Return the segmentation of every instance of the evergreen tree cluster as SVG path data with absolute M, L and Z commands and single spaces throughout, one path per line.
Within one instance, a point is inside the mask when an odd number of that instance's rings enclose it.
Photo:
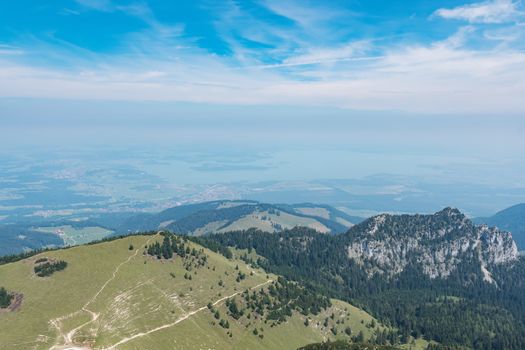
M 236 298 L 234 298 L 226 300 L 226 305 L 228 309 L 230 316 L 237 320 L 244 315 L 244 310 L 239 308 L 235 299 Z
M 172 259 L 175 255 L 184 258 L 189 257 L 198 258 L 199 264 L 203 265 L 207 262 L 207 258 L 202 250 L 199 251 L 194 248 L 191 248 L 187 243 L 187 238 L 178 236 L 170 233 L 162 233 L 163 237 L 162 243 L 156 242 L 147 246 L 145 251 L 148 255 L 157 257 L 159 259 Z
M 291 316 L 294 311 L 304 314 L 317 314 L 331 305 L 329 298 L 318 294 L 301 287 L 298 283 L 289 281 L 283 278 L 279 278 L 278 281 L 272 283 L 268 288 L 255 291 L 246 290 L 238 297 L 234 297 L 227 299 L 225 303 L 228 316 L 235 320 L 243 320 L 247 329 L 251 324 L 251 319 L 259 319 L 265 323 L 270 322 L 270 326 L 273 327 L 285 321 Z M 220 312 L 209 302 L 207 307 L 216 320 L 219 320 L 219 325 L 224 328 L 229 328 L 229 324 L 227 318 L 223 318 Z M 262 339 L 264 339 L 263 328 L 255 328 L 252 333 Z
M 59 271 L 63 270 L 68 266 L 67 262 L 61 260 L 57 261 L 48 261 L 46 258 L 46 261 L 38 264 L 34 267 L 34 271 L 38 277 L 46 277 L 50 276 L 56 272 Z
M 267 290 L 263 289 L 257 292 L 244 291 L 242 295 L 242 301 L 248 312 L 263 317 L 268 321 L 273 321 L 277 324 L 284 322 L 291 316 L 294 310 L 304 315 L 316 315 L 323 310 L 332 305 L 329 298 L 307 289 L 294 282 L 279 277 L 278 281 L 270 285 Z M 244 311 L 237 312 L 238 308 L 234 300 L 229 304 L 233 309 L 233 315 L 237 316 L 242 315 Z
M 0 308 L 6 308 L 10 305 L 13 298 L 13 295 L 8 292 L 4 287 L 0 287 Z

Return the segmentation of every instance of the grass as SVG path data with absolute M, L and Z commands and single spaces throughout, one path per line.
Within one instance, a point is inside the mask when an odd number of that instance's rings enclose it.
M 258 259 L 265 260 L 267 259 L 261 255 L 257 254 L 257 253 L 255 249 L 251 249 L 251 253 L 248 249 L 241 249 L 234 247 L 229 247 L 229 248 L 232 253 L 234 258 L 239 259 L 244 255 L 249 259 L 256 262 Z
M 166 348 L 189 349 L 225 349 L 238 348 L 261 349 L 293 349 L 306 344 L 345 336 L 343 331 L 348 325 L 355 332 L 362 330 L 367 337 L 374 332 L 365 325 L 372 320 L 371 315 L 335 299 L 331 308 L 316 316 L 310 316 L 309 326 L 304 326 L 305 316 L 296 313 L 286 322 L 274 327 L 259 320 L 242 317 L 238 320 L 228 317 L 224 302 L 218 302 L 215 307 L 230 324 L 229 331 L 221 327 L 206 306 L 209 302 L 215 303 L 225 297 L 277 278 L 259 269 L 253 269 L 240 260 L 229 260 L 208 250 L 203 250 L 208 257 L 207 266 L 186 271 L 181 258 L 165 261 L 143 255 L 144 248 L 148 241 L 161 240 L 161 236 L 133 236 L 113 241 L 43 253 L 22 261 L 0 266 L 0 280 L 7 289 L 25 294 L 22 306 L 17 312 L 0 314 L 0 349 L 49 349 L 66 342 L 63 336 L 75 329 L 71 343 L 94 349 L 110 349 L 112 345 L 121 344 L 114 349 L 159 349 Z M 36 277 L 33 270 L 35 261 L 42 257 L 67 261 L 67 268 L 45 278 Z M 237 264 L 247 277 L 239 282 L 235 281 Z M 253 327 L 262 328 L 263 339 L 253 334 Z M 337 337 L 333 336 L 330 329 L 335 324 L 339 330 Z M 136 336 L 159 327 L 158 331 L 142 336 Z M 330 320 L 328 327 L 321 326 L 327 316 Z M 184 273 L 191 274 L 191 280 L 184 278 Z M 122 341 L 127 337 L 136 337 L 128 341 Z M 128 250 L 131 243 L 136 250 Z M 202 248 L 190 242 L 191 247 Z
M 270 214 L 267 210 L 242 217 L 226 227 L 222 228 L 219 232 L 224 232 L 240 230 L 245 230 L 249 228 L 256 228 L 264 231 L 271 232 L 275 231 L 273 224 L 278 224 L 284 229 L 290 229 L 297 226 L 302 226 L 311 228 L 323 233 L 326 233 L 330 231 L 327 227 L 315 219 L 298 216 L 286 213 L 287 212 L 280 211 L 280 215 Z M 262 217 L 266 217 L 265 221 Z
M 424 339 L 420 338 L 416 339 L 411 340 L 408 344 L 406 344 L 399 346 L 400 349 L 413 350 L 425 350 L 429 344 L 438 344 L 434 342 L 430 342 Z
M 326 208 L 316 207 L 299 207 L 294 209 L 301 213 L 306 215 L 315 216 L 327 219 L 330 219 L 330 213 Z

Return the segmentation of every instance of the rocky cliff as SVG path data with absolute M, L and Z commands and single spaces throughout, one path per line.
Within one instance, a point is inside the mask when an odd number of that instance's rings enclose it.
M 365 268 L 370 276 L 375 273 L 391 276 L 401 273 L 410 265 L 420 269 L 431 278 L 446 278 L 463 263 L 478 263 L 484 279 L 488 282 L 493 282 L 491 271 L 495 265 L 509 263 L 518 260 L 518 249 L 510 233 L 483 225 L 478 226 L 473 224 L 466 216 L 456 209 L 448 208 L 431 215 L 391 215 L 385 214 L 373 217 L 360 224 L 355 226 L 347 233 L 349 240 L 347 248 L 348 257 L 353 259 Z

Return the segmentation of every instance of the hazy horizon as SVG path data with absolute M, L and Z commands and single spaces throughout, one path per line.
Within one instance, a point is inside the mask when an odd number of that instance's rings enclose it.
M 395 193 L 401 209 L 407 197 L 430 196 L 421 211 L 445 205 L 462 207 L 473 215 L 485 215 L 524 200 L 525 144 L 525 102 L 524 10 L 523 3 L 506 0 L 428 3 L 341 2 L 249 1 L 215 3 L 204 1 L 168 6 L 162 1 L 106 0 L 62 1 L 46 4 L 20 2 L 0 5 L 0 137 L 4 171 L 16 167 L 48 166 L 76 172 L 77 182 L 96 181 L 84 178 L 80 170 L 92 167 L 113 173 L 124 166 L 168 187 L 267 182 L 317 182 L 333 179 L 359 181 L 380 177 L 389 181 L 366 188 L 366 195 Z M 3 185 L 3 197 L 21 196 L 20 191 Z M 431 197 L 447 188 L 448 202 Z M 353 195 L 364 190 L 356 186 L 344 189 Z M 47 178 L 54 173 L 49 168 L 39 176 Z M 3 173 L 4 184 L 12 180 Z M 145 179 L 136 177 L 137 186 Z M 158 199 L 167 194 L 159 190 Z

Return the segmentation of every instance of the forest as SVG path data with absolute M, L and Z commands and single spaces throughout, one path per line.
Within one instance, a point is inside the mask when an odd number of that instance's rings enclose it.
M 255 249 L 257 253 L 265 258 L 253 262 L 266 270 L 296 281 L 327 296 L 342 299 L 364 309 L 385 324 L 394 326 L 399 329 L 400 340 L 404 342 L 411 336 L 435 340 L 446 346 L 466 346 L 477 349 L 525 349 L 525 261 L 521 260 L 513 267 L 504 266 L 498 267 L 493 275 L 496 284 L 484 283 L 477 261 L 466 261 L 446 279 L 431 279 L 415 266 L 410 266 L 393 279 L 377 274 L 369 276 L 360 265 L 347 257 L 345 247 L 351 237 L 344 235 L 333 236 L 323 235 L 307 228 L 295 228 L 278 234 L 252 230 L 213 235 L 199 238 L 199 243 L 216 249 L 219 244 L 223 250 L 230 246 L 241 249 Z

